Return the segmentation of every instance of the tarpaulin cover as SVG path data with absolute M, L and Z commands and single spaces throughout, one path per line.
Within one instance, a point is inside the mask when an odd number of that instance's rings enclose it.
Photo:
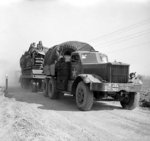
M 89 44 L 77 41 L 68 41 L 52 47 L 48 50 L 45 56 L 44 62 L 44 66 L 53 64 L 58 58 L 59 56 L 60 55 L 72 55 L 70 54 L 74 51 L 80 50 L 85 51 L 95 51 L 95 49 L 90 45 Z M 58 52 L 61 53 L 58 55 L 57 51 Z

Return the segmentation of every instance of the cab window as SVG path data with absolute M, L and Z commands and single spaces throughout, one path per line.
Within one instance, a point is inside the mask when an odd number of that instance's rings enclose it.
M 80 62 L 80 58 L 78 54 L 74 54 L 73 56 L 72 54 L 71 61 L 72 62 Z
M 95 53 L 82 53 L 81 55 L 82 63 L 85 64 L 91 64 L 92 63 L 97 64 L 98 62 L 97 57 Z

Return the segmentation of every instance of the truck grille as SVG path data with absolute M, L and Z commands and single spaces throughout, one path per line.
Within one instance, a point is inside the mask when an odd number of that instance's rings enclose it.
M 129 67 L 128 65 L 112 65 L 111 68 L 111 82 L 114 83 L 127 83 L 128 81 Z

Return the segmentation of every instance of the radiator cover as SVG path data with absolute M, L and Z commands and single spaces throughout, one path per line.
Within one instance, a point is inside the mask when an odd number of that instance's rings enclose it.
M 80 70 L 83 70 L 79 73 L 88 74 L 94 74 L 99 76 L 104 80 L 111 83 L 126 83 L 128 82 L 129 72 L 129 66 L 128 64 L 113 62 L 115 63 L 111 63 L 95 64 L 86 64 L 82 65 L 82 69 Z

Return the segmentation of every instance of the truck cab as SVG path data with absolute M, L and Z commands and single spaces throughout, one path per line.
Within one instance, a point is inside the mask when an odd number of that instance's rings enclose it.
M 102 54 L 96 51 L 91 52 L 87 51 L 75 51 L 77 52 L 73 52 L 71 56 L 71 79 L 75 79 L 77 76 L 77 75 L 86 73 L 90 74 L 94 74 L 96 70 L 97 71 L 99 70 L 97 69 L 99 64 L 103 64 L 108 63 L 108 57 L 104 54 Z

